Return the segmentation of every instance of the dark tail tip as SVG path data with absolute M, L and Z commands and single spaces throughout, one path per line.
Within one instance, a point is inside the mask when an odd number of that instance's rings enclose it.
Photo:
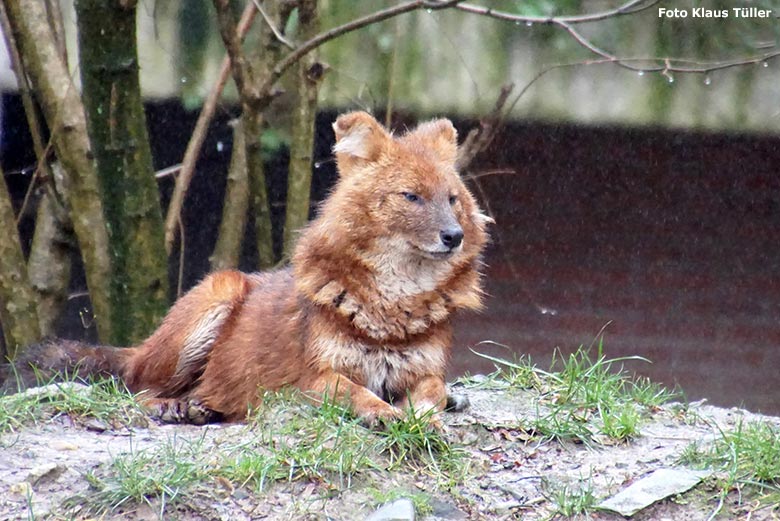
M 54 381 L 66 379 L 88 380 L 92 378 L 118 375 L 120 370 L 120 359 L 117 348 L 101 346 L 93 346 L 85 343 L 69 340 L 53 339 L 29 346 L 10 364 L 3 364 L 0 368 L 0 392 L 7 394 Z

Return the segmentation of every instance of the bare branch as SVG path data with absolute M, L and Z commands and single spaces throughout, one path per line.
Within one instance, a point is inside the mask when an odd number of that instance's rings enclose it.
M 634 71 L 655 72 L 697 73 L 702 74 L 720 70 L 765 62 L 769 61 L 780 56 L 780 51 L 774 51 L 769 53 L 726 61 L 718 62 L 710 62 L 673 58 L 621 58 L 617 61 L 613 59 L 603 60 L 605 62 L 612 62 Z M 636 62 L 654 62 L 662 61 L 663 65 L 644 67 L 630 65 Z
M 619 64 L 620 59 L 596 46 L 577 31 L 567 22 L 560 21 L 556 21 L 555 24 L 563 28 L 581 45 L 595 54 L 604 58 L 614 61 Z
M 439 1 L 435 0 L 414 0 L 393 7 L 378 11 L 354 20 L 320 34 L 303 43 L 294 51 L 289 54 L 274 67 L 270 76 L 261 90 L 270 91 L 271 87 L 288 69 L 309 52 L 323 44 L 342 35 L 375 23 L 383 21 L 393 17 L 423 8 L 434 10 L 444 9 L 458 4 L 460 0 Z
M 686 73 L 704 73 L 767 61 L 780 55 L 780 50 L 756 56 L 722 62 L 701 62 L 681 59 L 657 57 L 637 58 L 621 58 L 597 46 L 572 26 L 576 24 L 598 21 L 608 18 L 636 13 L 657 4 L 658 0 L 632 0 L 617 8 L 588 15 L 581 15 L 550 17 L 526 16 L 503 12 L 480 6 L 462 3 L 458 3 L 454 8 L 475 14 L 506 21 L 515 22 L 538 23 L 558 26 L 566 30 L 579 45 L 603 59 L 593 63 L 609 62 L 636 72 L 659 72 L 668 76 L 671 72 Z M 649 62 L 662 62 L 663 65 L 641 66 Z M 693 64 L 693 66 L 687 66 L 683 64 Z
M 557 16 L 538 16 L 520 15 L 492 9 L 492 8 L 463 3 L 458 3 L 455 8 L 463 11 L 496 19 L 518 23 L 558 24 L 562 23 L 575 24 L 598 21 L 614 17 L 636 13 L 645 10 L 658 3 L 659 0 L 631 0 L 616 8 L 592 14 Z M 438 2 L 443 4 L 446 2 Z

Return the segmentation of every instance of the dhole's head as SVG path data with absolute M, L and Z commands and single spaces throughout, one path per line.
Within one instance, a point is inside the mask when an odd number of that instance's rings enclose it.
M 333 126 L 336 137 L 335 153 L 341 178 L 323 209 L 322 217 L 351 235 L 353 246 L 375 248 L 382 244 L 419 258 L 454 263 L 473 260 L 480 252 L 486 241 L 485 223 L 491 221 L 480 210 L 455 169 L 457 154 L 457 133 L 449 119 L 441 119 L 424 123 L 399 137 L 391 135 L 370 115 L 364 112 L 354 112 L 340 116 Z

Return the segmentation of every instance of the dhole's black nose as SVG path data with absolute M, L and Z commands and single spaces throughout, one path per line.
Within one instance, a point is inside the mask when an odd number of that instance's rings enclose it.
M 460 227 L 455 227 L 440 231 L 440 240 L 444 246 L 450 249 L 454 249 L 460 245 L 464 236 L 463 231 Z

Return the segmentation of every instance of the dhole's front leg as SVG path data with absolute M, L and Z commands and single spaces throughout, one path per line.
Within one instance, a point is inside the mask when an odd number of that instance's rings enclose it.
M 444 411 L 459 412 L 469 407 L 468 399 L 464 396 L 452 395 L 447 394 L 446 385 L 442 377 L 430 375 L 418 380 L 413 387 L 408 390 L 407 395 L 396 405 L 402 409 L 411 408 L 418 417 L 430 414 L 430 425 L 436 429 L 444 430 L 440 413 Z
M 398 408 L 386 402 L 365 387 L 357 384 L 345 376 L 330 370 L 321 373 L 307 385 L 307 390 L 317 394 L 313 399 L 322 399 L 326 397 L 340 403 L 350 405 L 354 413 L 367 425 L 373 427 L 381 420 L 391 420 L 403 417 L 403 412 Z
M 447 404 L 447 399 L 446 386 L 443 378 L 439 376 L 428 375 L 421 378 L 415 382 L 414 386 L 408 389 L 406 396 L 403 397 L 398 404 L 398 408 L 405 409 L 411 407 L 418 416 L 432 410 L 434 411 L 434 417 L 444 410 Z

